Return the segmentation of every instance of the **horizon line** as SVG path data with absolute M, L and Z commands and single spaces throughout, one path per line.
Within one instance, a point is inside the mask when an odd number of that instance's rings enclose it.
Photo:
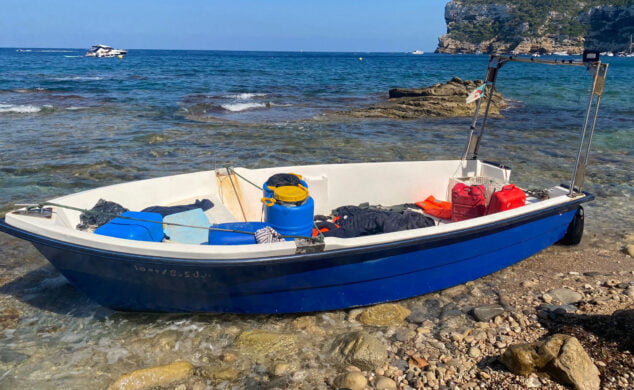
M 389 51 L 375 51 L 359 50 L 351 51 L 345 50 L 341 51 L 333 50 L 286 50 L 264 49 L 182 49 L 167 49 L 163 48 L 159 49 L 153 48 L 127 48 L 124 50 L 145 50 L 168 51 L 212 51 L 235 52 L 268 52 L 291 53 L 302 53 L 300 52 L 309 53 L 383 53 L 387 54 L 404 53 L 411 53 L 418 49 L 403 51 L 399 50 Z M 0 46 L 0 49 L 36 49 L 41 50 L 45 49 L 54 50 L 87 50 L 87 47 L 45 47 L 31 46 Z M 424 50 L 424 54 L 436 54 L 435 49 L 430 51 Z

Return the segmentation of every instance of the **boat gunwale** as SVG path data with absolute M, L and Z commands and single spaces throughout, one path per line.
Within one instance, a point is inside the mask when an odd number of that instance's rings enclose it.
M 578 208 L 581 204 L 594 200 L 594 195 L 583 191 L 584 196 L 570 199 L 566 202 L 512 217 L 466 228 L 419 237 L 408 238 L 387 242 L 309 253 L 300 253 L 263 257 L 253 257 L 222 259 L 204 258 L 184 258 L 155 256 L 110 250 L 82 245 L 49 237 L 7 224 L 4 217 L 0 219 L 0 231 L 28 241 L 33 243 L 82 254 L 96 255 L 122 261 L 157 263 L 164 265 L 223 267 L 249 266 L 255 264 L 275 264 L 299 261 L 313 261 L 325 258 L 339 258 L 349 256 L 357 256 L 368 253 L 400 252 L 407 252 L 409 247 L 423 246 L 427 249 L 441 246 L 479 237 L 485 234 L 491 234 L 530 222 L 554 215 L 564 213 Z

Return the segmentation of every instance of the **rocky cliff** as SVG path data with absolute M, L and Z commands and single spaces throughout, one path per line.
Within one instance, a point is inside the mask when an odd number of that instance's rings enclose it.
M 634 0 L 542 0 L 538 1 L 526 0 L 453 0 L 446 5 L 445 14 L 447 33 L 439 38 L 439 44 L 436 52 L 453 54 L 458 53 L 540 53 L 567 52 L 571 54 L 579 54 L 585 49 L 616 52 L 628 49 L 631 34 L 634 34 Z

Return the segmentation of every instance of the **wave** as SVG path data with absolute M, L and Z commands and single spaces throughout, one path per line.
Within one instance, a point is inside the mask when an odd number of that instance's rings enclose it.
M 59 81 L 94 81 L 103 80 L 104 78 L 105 77 L 97 76 L 66 76 L 62 77 L 55 77 L 51 78 L 52 80 Z
M 41 111 L 44 107 L 37 106 L 31 105 L 18 105 L 4 104 L 0 104 L 0 113 L 37 113 Z
M 270 104 L 260 103 L 234 103 L 230 104 L 225 104 L 221 105 L 222 108 L 228 111 L 234 112 L 238 112 L 252 109 L 268 107 L 270 106 Z
M 231 98 L 241 100 L 245 100 L 252 99 L 256 97 L 263 97 L 269 95 L 265 93 L 240 93 L 238 94 L 228 95 L 224 97 Z

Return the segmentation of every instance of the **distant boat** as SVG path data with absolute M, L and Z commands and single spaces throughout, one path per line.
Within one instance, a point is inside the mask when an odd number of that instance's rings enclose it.
M 127 54 L 127 50 L 121 49 L 115 49 L 109 46 L 98 44 L 100 45 L 95 45 L 90 48 L 85 54 L 86 57 L 95 57 L 104 58 L 109 57 L 117 57 L 121 59 Z
M 561 56 L 567 56 L 569 55 L 567 51 L 558 51 L 560 52 L 556 52 L 552 53 L 552 55 Z
M 418 50 L 413 51 L 411 54 L 416 55 L 420 55 L 424 54 L 424 51 Z
M 631 58 L 634 57 L 634 53 L 632 50 L 633 41 L 632 40 L 632 33 L 630 36 L 630 42 L 627 51 L 622 51 L 617 54 L 620 57 L 627 57 Z

